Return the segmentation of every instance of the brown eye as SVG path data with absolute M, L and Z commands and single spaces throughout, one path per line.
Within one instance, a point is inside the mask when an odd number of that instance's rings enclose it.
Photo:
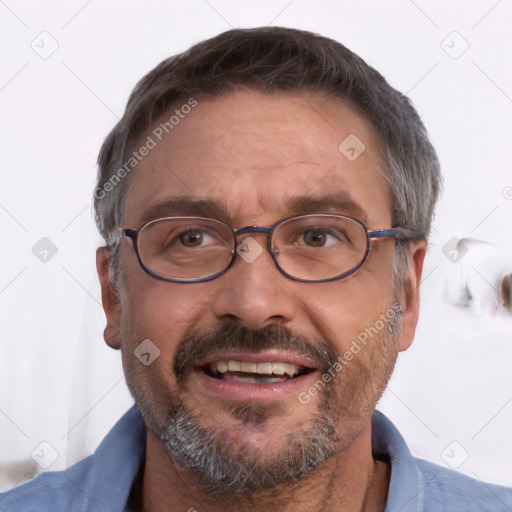
M 192 230 L 192 229 L 180 235 L 179 234 L 179 239 L 182 244 L 187 247 L 195 247 L 200 245 L 203 241 L 203 233 L 198 230 Z
M 323 230 L 316 228 L 314 229 L 310 229 L 305 232 L 303 238 L 306 245 L 317 247 L 322 247 L 325 245 L 327 238 L 327 233 Z
M 304 230 L 301 236 L 300 243 L 308 247 L 328 248 L 332 248 L 341 242 L 346 241 L 346 237 L 340 232 L 338 230 L 334 231 L 331 229 L 323 227 L 313 227 Z

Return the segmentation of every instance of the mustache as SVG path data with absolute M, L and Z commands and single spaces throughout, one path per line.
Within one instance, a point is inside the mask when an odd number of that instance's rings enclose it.
M 310 339 L 285 327 L 273 323 L 256 331 L 243 326 L 232 324 L 226 324 L 215 330 L 202 333 L 196 332 L 190 332 L 186 334 L 179 346 L 174 361 L 173 369 L 178 382 L 182 381 L 185 376 L 194 368 L 198 361 L 220 351 L 243 351 L 255 353 L 270 349 L 277 349 L 292 352 L 298 355 L 310 358 L 314 363 L 316 368 L 325 371 L 334 364 L 337 359 L 338 355 L 334 348 L 323 339 Z

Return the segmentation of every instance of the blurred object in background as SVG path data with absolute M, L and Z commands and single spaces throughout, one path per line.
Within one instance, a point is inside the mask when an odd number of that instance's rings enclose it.
M 0 462 L 0 492 L 3 492 L 32 478 L 38 473 L 38 468 L 36 464 L 33 460 L 20 460 L 18 461 Z
M 459 239 L 453 238 L 445 252 L 447 257 L 444 261 L 445 272 L 444 299 L 449 303 L 455 306 L 468 309 L 473 315 L 492 317 L 509 313 L 511 301 L 510 294 L 510 277 L 505 279 L 509 272 L 512 260 L 494 245 L 482 240 L 467 237 Z
M 512 311 L 512 273 L 503 275 L 500 284 L 500 293 L 501 303 L 503 307 L 509 311 Z

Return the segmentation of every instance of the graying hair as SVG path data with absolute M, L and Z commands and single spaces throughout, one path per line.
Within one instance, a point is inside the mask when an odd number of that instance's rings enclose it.
M 372 125 L 377 134 L 393 201 L 393 224 L 423 233 L 425 239 L 429 233 L 435 205 L 441 188 L 440 168 L 436 153 L 428 138 L 427 132 L 417 112 L 408 98 L 390 86 L 383 76 L 343 45 L 331 39 L 305 31 L 279 27 L 231 30 L 197 44 L 185 52 L 166 59 L 144 77 L 133 90 L 123 116 L 106 138 L 99 153 L 97 186 L 94 193 L 95 218 L 98 228 L 106 243 L 113 251 L 112 266 L 115 281 L 118 273 L 117 248 L 131 173 L 119 180 L 119 170 L 124 167 L 141 136 L 165 113 L 171 108 L 201 95 L 218 96 L 242 89 L 258 90 L 265 93 L 284 92 L 315 92 L 349 101 L 359 109 Z M 397 243 L 395 264 L 401 269 L 405 268 L 407 258 L 406 243 Z

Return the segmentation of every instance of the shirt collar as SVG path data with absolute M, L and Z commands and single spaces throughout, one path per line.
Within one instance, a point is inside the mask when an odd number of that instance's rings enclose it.
M 423 490 L 421 486 L 421 477 L 416 462 L 399 431 L 385 415 L 376 410 L 372 419 L 372 450 L 374 455 L 390 459 L 391 465 L 391 478 L 385 512 L 417 512 L 422 510 L 423 496 Z
M 131 489 L 144 462 L 145 456 L 146 430 L 138 407 L 134 405 L 118 422 L 100 444 L 92 457 L 92 467 L 98 469 L 91 471 L 83 489 L 84 501 L 91 501 L 101 510 L 108 510 L 114 512 L 126 512 Z M 385 512 L 418 512 L 422 510 L 423 496 L 419 471 L 414 458 L 400 433 L 388 418 L 379 411 L 375 411 L 372 420 L 372 451 L 376 457 L 391 460 L 391 478 Z M 67 472 L 73 471 L 71 467 Z
M 88 511 L 92 502 L 100 510 L 115 512 L 125 512 L 131 489 L 145 458 L 146 430 L 138 406 L 133 406 L 116 424 L 100 444 L 92 456 L 92 468 L 81 491 L 84 496 L 84 502 L 88 502 Z

